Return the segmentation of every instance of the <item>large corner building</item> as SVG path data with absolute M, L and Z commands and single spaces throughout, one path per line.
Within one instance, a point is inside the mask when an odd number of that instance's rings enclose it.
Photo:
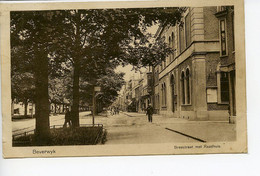
M 153 70 L 153 89 L 152 102 L 156 112 L 169 116 L 180 118 L 185 118 L 191 120 L 232 120 L 236 114 L 235 97 L 235 54 L 234 31 L 234 12 L 233 7 L 206 7 L 186 8 L 179 23 L 174 26 L 165 26 L 161 27 L 157 30 L 156 37 L 163 39 L 173 48 L 174 53 L 167 57 L 166 60 L 154 65 Z

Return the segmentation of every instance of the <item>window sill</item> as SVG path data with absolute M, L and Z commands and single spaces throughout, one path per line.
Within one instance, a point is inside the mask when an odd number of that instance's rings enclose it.
M 220 58 L 224 58 L 229 56 L 227 55 L 224 55 L 220 56 Z
M 229 102 L 218 102 L 220 103 L 216 103 L 219 105 L 229 105 Z
M 180 106 L 191 106 L 193 104 L 183 104 Z

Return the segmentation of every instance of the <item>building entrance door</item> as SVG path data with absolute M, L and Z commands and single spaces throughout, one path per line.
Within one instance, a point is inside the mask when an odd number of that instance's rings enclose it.
M 231 86 L 232 88 L 231 89 L 232 93 L 231 91 L 232 95 L 232 107 L 233 105 L 232 109 L 233 109 L 232 115 L 235 116 L 236 116 L 236 100 L 235 95 L 236 97 L 235 92 L 235 87 L 236 83 L 235 80 L 236 82 L 235 75 L 235 71 L 232 71 L 230 72 L 231 76 L 230 74 L 231 80 Z

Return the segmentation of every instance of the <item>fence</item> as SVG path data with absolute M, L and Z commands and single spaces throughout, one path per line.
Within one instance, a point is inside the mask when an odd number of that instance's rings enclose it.
M 36 130 L 34 130 L 36 129 L 32 130 L 21 133 L 13 135 L 12 136 L 13 141 L 17 141 L 15 140 L 20 137 L 25 137 L 29 135 L 35 134 Z M 81 124 L 80 127 L 101 127 L 98 133 L 97 137 L 95 141 L 96 142 L 100 134 L 102 133 L 103 129 L 103 124 Z M 59 129 L 63 128 L 63 125 L 54 125 L 50 126 L 50 129 Z

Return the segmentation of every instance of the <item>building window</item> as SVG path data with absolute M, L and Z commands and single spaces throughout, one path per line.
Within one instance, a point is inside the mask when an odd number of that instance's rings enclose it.
M 190 104 L 190 76 L 189 69 L 186 69 L 186 92 L 187 100 L 187 104 Z
M 159 95 L 157 95 L 157 107 L 159 110 Z
M 173 31 L 171 36 L 172 38 L 171 42 L 172 40 L 172 47 L 173 51 L 172 56 L 172 60 L 174 60 L 175 54 L 174 55 L 175 51 L 175 44 L 174 46 L 175 38 Z
M 188 47 L 190 45 L 191 41 L 191 19 L 190 14 L 189 12 L 185 18 L 185 33 L 186 43 L 186 47 Z
M 225 10 L 227 10 L 227 6 L 218 6 L 217 8 L 217 12 L 227 11 Z
M 162 107 L 165 107 L 166 105 L 166 100 L 167 102 L 166 95 L 166 85 L 164 82 L 162 85 L 161 91 L 162 89 Z
M 169 47 L 172 48 L 172 45 L 171 36 L 169 36 L 169 42 L 168 40 L 169 44 Z M 172 54 L 169 55 L 170 61 L 171 63 L 172 60 Z
M 184 25 L 180 24 L 179 29 L 179 52 L 181 53 L 184 49 L 184 33 L 183 26 Z
M 185 81 L 184 83 L 185 77 L 184 72 L 182 72 L 181 75 L 181 86 L 182 100 L 182 104 L 185 104 Z
M 234 13 L 232 13 L 232 41 L 233 47 L 233 51 L 235 51 L 235 32 L 234 27 L 235 29 L 234 18 Z
M 222 104 L 224 102 L 229 102 L 229 86 L 228 73 L 224 72 L 221 72 L 220 82 L 221 90 L 221 100 Z
M 156 70 L 154 74 L 154 84 L 156 85 L 158 82 L 158 71 Z
M 19 112 L 19 108 L 15 108 L 17 109 L 14 109 L 14 114 L 21 114 Z
M 161 87 L 162 97 L 162 106 L 164 106 L 164 85 L 162 83 Z
M 226 36 L 226 24 L 225 20 L 220 20 L 220 30 L 221 46 L 221 54 L 222 56 L 227 55 Z
M 166 84 L 164 82 L 164 106 L 166 106 L 167 97 L 166 94 Z
M 175 112 L 175 101 L 176 103 L 175 94 L 175 84 L 174 77 L 175 76 L 171 75 L 171 80 L 170 78 L 171 86 L 171 90 L 172 96 L 171 94 L 172 102 L 172 112 Z

